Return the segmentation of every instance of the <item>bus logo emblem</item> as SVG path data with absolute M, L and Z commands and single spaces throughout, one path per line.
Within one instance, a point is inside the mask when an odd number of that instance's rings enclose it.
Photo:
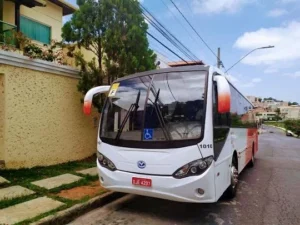
M 138 161 L 137 164 L 138 168 L 143 169 L 146 167 L 146 163 L 143 161 Z

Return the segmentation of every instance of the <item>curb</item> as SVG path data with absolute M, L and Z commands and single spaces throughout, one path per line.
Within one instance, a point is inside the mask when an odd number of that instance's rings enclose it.
M 284 131 L 288 131 L 284 128 L 272 125 L 267 125 L 269 126 L 280 129 Z M 297 135 L 295 133 L 291 132 L 293 136 L 293 137 L 297 137 Z
M 72 221 L 83 214 L 88 212 L 96 208 L 101 207 L 118 199 L 126 195 L 127 194 L 115 192 L 108 192 L 108 193 L 95 197 L 84 203 L 75 205 L 69 208 L 62 211 L 60 211 L 53 215 L 48 216 L 36 222 L 30 224 L 33 225 L 53 225 L 66 224 Z

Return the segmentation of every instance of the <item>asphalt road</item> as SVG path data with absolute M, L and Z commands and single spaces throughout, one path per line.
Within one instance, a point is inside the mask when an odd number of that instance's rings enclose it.
M 230 201 L 223 198 L 216 203 L 212 204 L 194 204 L 180 203 L 157 199 L 132 195 L 128 195 L 121 199 L 104 207 L 97 209 L 78 218 L 70 224 L 77 225 L 77 224 L 110 225 L 198 225 L 228 225 L 226 224 L 251 225 L 268 224 L 281 225 L 300 225 L 300 140 L 292 137 L 286 137 L 282 130 L 267 127 L 267 132 L 259 136 L 259 151 L 257 154 L 254 168 L 247 168 L 240 174 L 240 182 L 237 197 Z

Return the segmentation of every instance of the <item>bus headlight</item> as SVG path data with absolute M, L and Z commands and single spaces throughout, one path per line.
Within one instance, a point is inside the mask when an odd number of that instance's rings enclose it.
M 100 164 L 102 166 L 112 171 L 115 171 L 116 169 L 116 167 L 113 162 L 102 154 L 97 151 L 97 157 Z
M 190 176 L 194 176 L 202 174 L 211 164 L 213 160 L 213 156 L 210 156 L 205 158 L 196 160 L 189 163 L 178 169 L 173 175 L 173 177 L 179 179 L 184 178 Z

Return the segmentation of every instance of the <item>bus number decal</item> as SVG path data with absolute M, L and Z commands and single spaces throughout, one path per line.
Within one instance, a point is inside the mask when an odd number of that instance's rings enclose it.
M 213 148 L 213 145 L 211 144 L 200 144 L 200 148 Z

